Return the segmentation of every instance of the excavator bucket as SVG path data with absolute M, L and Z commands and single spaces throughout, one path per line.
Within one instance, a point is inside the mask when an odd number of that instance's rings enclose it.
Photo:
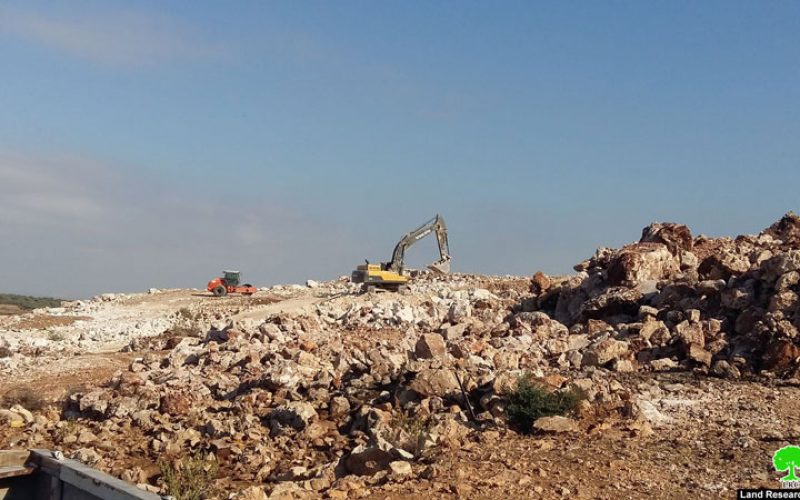
M 428 269 L 434 272 L 441 274 L 448 274 L 450 271 L 450 259 L 441 260 L 428 265 Z

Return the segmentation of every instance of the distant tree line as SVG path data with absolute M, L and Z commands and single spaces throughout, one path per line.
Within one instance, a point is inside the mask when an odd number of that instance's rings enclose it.
M 24 309 L 30 310 L 38 308 L 49 307 L 59 307 L 62 301 L 59 299 L 47 297 L 37 297 L 12 294 L 4 294 L 0 293 L 0 304 L 14 305 Z

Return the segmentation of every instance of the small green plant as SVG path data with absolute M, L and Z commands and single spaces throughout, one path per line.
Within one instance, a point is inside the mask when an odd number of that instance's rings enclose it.
M 68 419 L 62 423 L 60 427 L 56 428 L 53 434 L 56 439 L 56 443 L 61 443 L 69 436 L 76 433 L 77 424 L 73 418 L 72 420 Z
M 392 418 L 386 431 L 384 432 L 382 437 L 397 447 L 401 448 L 411 453 L 416 454 L 420 449 L 423 442 L 431 427 L 431 423 L 429 419 L 425 419 L 415 415 L 406 415 L 401 413 Z
M 174 460 L 165 459 L 159 460 L 158 465 L 160 469 L 162 480 L 167 490 L 167 494 L 172 496 L 179 500 L 201 500 L 208 497 L 210 489 L 218 471 L 218 465 L 216 461 L 205 460 L 199 452 L 192 455 Z
M 582 391 L 575 389 L 552 392 L 534 382 L 530 374 L 525 373 L 518 381 L 516 389 L 509 394 L 506 410 L 509 421 L 522 432 L 531 433 L 533 422 L 539 418 L 548 416 L 563 415 L 573 412 L 586 396 Z
M 48 339 L 51 341 L 62 341 L 66 339 L 65 335 L 62 333 L 52 331 L 48 331 Z
M 428 430 L 430 423 L 427 421 L 415 415 L 406 415 L 401 413 L 391 419 L 390 423 L 390 427 L 400 429 L 412 435 L 417 435 Z
M 194 314 L 187 308 L 183 307 L 178 310 L 178 315 L 183 318 L 188 320 L 192 320 L 194 318 Z

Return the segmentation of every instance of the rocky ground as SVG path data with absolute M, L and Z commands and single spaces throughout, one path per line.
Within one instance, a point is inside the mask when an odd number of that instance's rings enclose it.
M 601 248 L 570 276 L 495 277 L 471 275 L 420 276 L 406 292 L 362 294 L 345 280 L 272 287 L 249 297 L 214 298 L 199 290 L 155 290 L 142 294 L 111 294 L 31 313 L 0 316 L 0 448 L 53 447 L 146 489 L 166 494 L 165 464 L 192 461 L 212 474 L 205 497 L 273 498 L 529 497 L 533 498 L 704 497 L 732 496 L 736 487 L 779 486 L 771 461 L 773 451 L 800 439 L 798 348 L 800 269 L 800 218 L 790 213 L 758 235 L 729 238 L 694 237 L 685 225 L 656 223 L 644 229 L 639 241 L 616 250 Z M 586 398 L 572 415 L 542 419 L 529 428 L 509 426 L 506 410 L 510 395 L 524 373 L 550 391 L 578 390 Z

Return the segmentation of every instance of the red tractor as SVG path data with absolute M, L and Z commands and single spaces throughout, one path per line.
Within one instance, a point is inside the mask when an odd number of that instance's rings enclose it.
M 207 286 L 208 291 L 212 292 L 214 296 L 219 297 L 225 296 L 229 293 L 240 293 L 247 296 L 253 295 L 258 289 L 250 284 L 239 285 L 240 281 L 240 271 L 223 271 L 223 277 L 216 278 L 210 281 Z

